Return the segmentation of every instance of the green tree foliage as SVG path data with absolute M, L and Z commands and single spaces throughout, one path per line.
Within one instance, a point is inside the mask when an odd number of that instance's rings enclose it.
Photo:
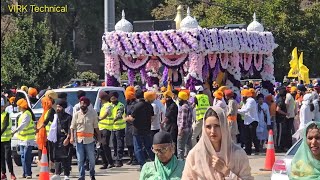
M 16 30 L 6 37 L 1 47 L 1 74 L 3 83 L 9 85 L 16 85 L 20 86 L 22 85 L 33 86 L 43 88 L 50 86 L 55 87 L 73 77 L 75 70 L 74 59 L 72 58 L 72 54 L 62 49 L 60 41 L 52 41 L 52 37 L 48 27 L 47 21 L 34 22 L 33 16 L 28 15 L 28 16 L 15 18 Z
M 95 73 L 90 70 L 89 71 L 85 71 L 81 73 L 78 73 L 77 78 L 79 79 L 83 79 L 87 80 L 96 81 L 96 83 L 99 79 L 99 75 Z
M 266 31 L 270 31 L 274 34 L 275 40 L 279 47 L 274 51 L 275 63 L 275 75 L 279 81 L 289 72 L 289 62 L 291 58 L 291 52 L 294 47 L 298 47 L 299 50 L 304 52 L 304 62 L 310 70 L 310 77 L 319 77 L 320 75 L 319 67 L 314 65 L 315 63 L 320 62 L 320 3 L 313 1 L 308 1 L 307 6 L 304 6 L 301 0 L 271 0 L 267 1 L 259 0 L 224 0 L 198 1 L 193 1 L 193 3 L 183 3 L 182 1 L 172 0 L 167 0 L 165 4 L 162 4 L 153 10 L 152 14 L 155 18 L 160 19 L 174 18 L 176 13 L 176 9 L 179 4 L 191 6 L 191 14 L 196 17 L 202 27 L 212 28 L 210 27 L 231 24 L 237 24 L 244 23 L 249 24 L 252 20 L 253 13 L 256 12 L 258 21 L 262 23 Z M 186 12 L 186 8 L 184 8 L 184 12 Z

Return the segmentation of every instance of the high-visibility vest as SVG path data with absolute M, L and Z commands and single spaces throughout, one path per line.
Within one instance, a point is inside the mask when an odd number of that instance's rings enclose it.
M 125 114 L 124 112 L 123 115 L 121 119 L 119 119 L 113 123 L 113 128 L 111 129 L 115 130 L 119 130 L 127 128 L 126 127 L 126 122 L 123 118 L 123 117 Z M 116 117 L 118 109 L 122 106 L 124 106 L 121 102 L 117 102 L 119 103 L 112 109 L 112 115 L 111 115 L 113 119 Z
M 46 128 L 47 137 L 49 134 L 50 128 L 52 123 L 53 122 L 49 121 L 45 128 Z M 44 117 L 44 120 L 46 120 L 49 113 L 50 110 L 51 112 L 51 109 L 49 109 L 46 113 Z
M 207 109 L 210 105 L 209 101 L 209 97 L 207 95 L 203 94 L 197 94 L 196 96 L 197 100 L 196 111 L 196 120 L 198 120 L 198 121 L 203 119 L 205 112 L 206 114 Z
M 30 111 L 27 110 L 19 117 L 18 122 L 18 127 L 22 122 L 22 121 L 25 117 L 26 116 L 30 116 L 30 120 L 28 125 L 26 127 L 25 126 L 23 130 L 19 132 L 17 137 L 18 137 L 19 140 L 24 141 L 31 140 L 35 140 L 35 135 L 36 133 L 34 127 L 34 123 L 32 117 L 32 115 Z
M 1 136 L 1 142 L 6 142 L 11 140 L 12 136 L 11 130 L 12 124 L 10 117 L 9 120 L 9 124 L 7 128 Z M 4 112 L 1 113 L 1 127 L 3 127 L 4 126 L 5 118 L 8 114 L 8 113 L 4 111 Z
M 98 125 L 99 129 L 104 129 L 109 130 L 111 131 L 113 127 L 113 121 L 112 114 L 110 114 L 110 115 L 106 117 L 106 118 L 99 121 Z M 105 115 L 107 110 L 107 107 L 111 105 L 111 103 L 107 102 L 108 103 L 104 103 L 100 110 L 99 118 L 100 117 L 101 117 Z

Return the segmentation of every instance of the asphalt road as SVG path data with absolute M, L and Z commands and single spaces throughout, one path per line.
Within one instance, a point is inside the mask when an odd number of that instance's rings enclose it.
M 132 180 L 139 179 L 139 174 L 140 174 L 138 170 L 139 166 L 132 166 L 124 165 L 123 167 L 104 170 L 100 170 L 101 165 L 96 165 L 96 179 L 100 180 L 104 179 L 117 180 L 115 179 L 123 180 L 128 179 Z M 265 156 L 266 155 L 262 154 L 261 155 L 257 155 L 249 156 L 249 160 L 250 164 L 252 170 L 251 171 L 252 175 L 258 180 L 270 180 L 270 178 L 271 172 L 265 171 L 260 171 L 260 169 L 264 167 L 265 160 Z M 77 179 L 78 177 L 78 169 L 76 164 L 76 160 L 74 159 L 73 161 L 72 170 L 70 178 L 73 179 Z M 33 172 L 33 179 L 39 179 L 35 176 L 39 171 L 39 169 L 36 164 L 33 164 L 32 170 Z M 18 178 L 22 173 L 22 167 L 19 167 L 14 165 L 14 170 Z M 89 178 L 89 172 L 86 172 L 87 178 L 88 180 Z M 282 156 L 285 154 L 277 154 L 276 160 L 278 156 Z

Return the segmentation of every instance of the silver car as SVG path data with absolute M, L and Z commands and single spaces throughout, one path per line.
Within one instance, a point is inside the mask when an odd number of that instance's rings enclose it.
M 288 150 L 284 157 L 277 160 L 275 162 L 272 169 L 271 180 L 289 180 L 289 176 L 288 175 L 291 170 L 291 163 L 294 156 L 300 146 L 302 142 L 302 139 L 300 139 Z

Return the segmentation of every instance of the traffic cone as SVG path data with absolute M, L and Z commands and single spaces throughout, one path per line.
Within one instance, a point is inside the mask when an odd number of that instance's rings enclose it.
M 269 134 L 267 146 L 266 156 L 265 165 L 264 169 L 260 169 L 260 170 L 265 171 L 271 171 L 275 161 L 275 152 L 273 138 L 273 131 L 271 130 L 269 130 Z
M 48 164 L 47 149 L 44 147 L 42 151 L 42 155 L 40 165 L 40 169 L 39 180 L 49 180 L 49 171 Z

